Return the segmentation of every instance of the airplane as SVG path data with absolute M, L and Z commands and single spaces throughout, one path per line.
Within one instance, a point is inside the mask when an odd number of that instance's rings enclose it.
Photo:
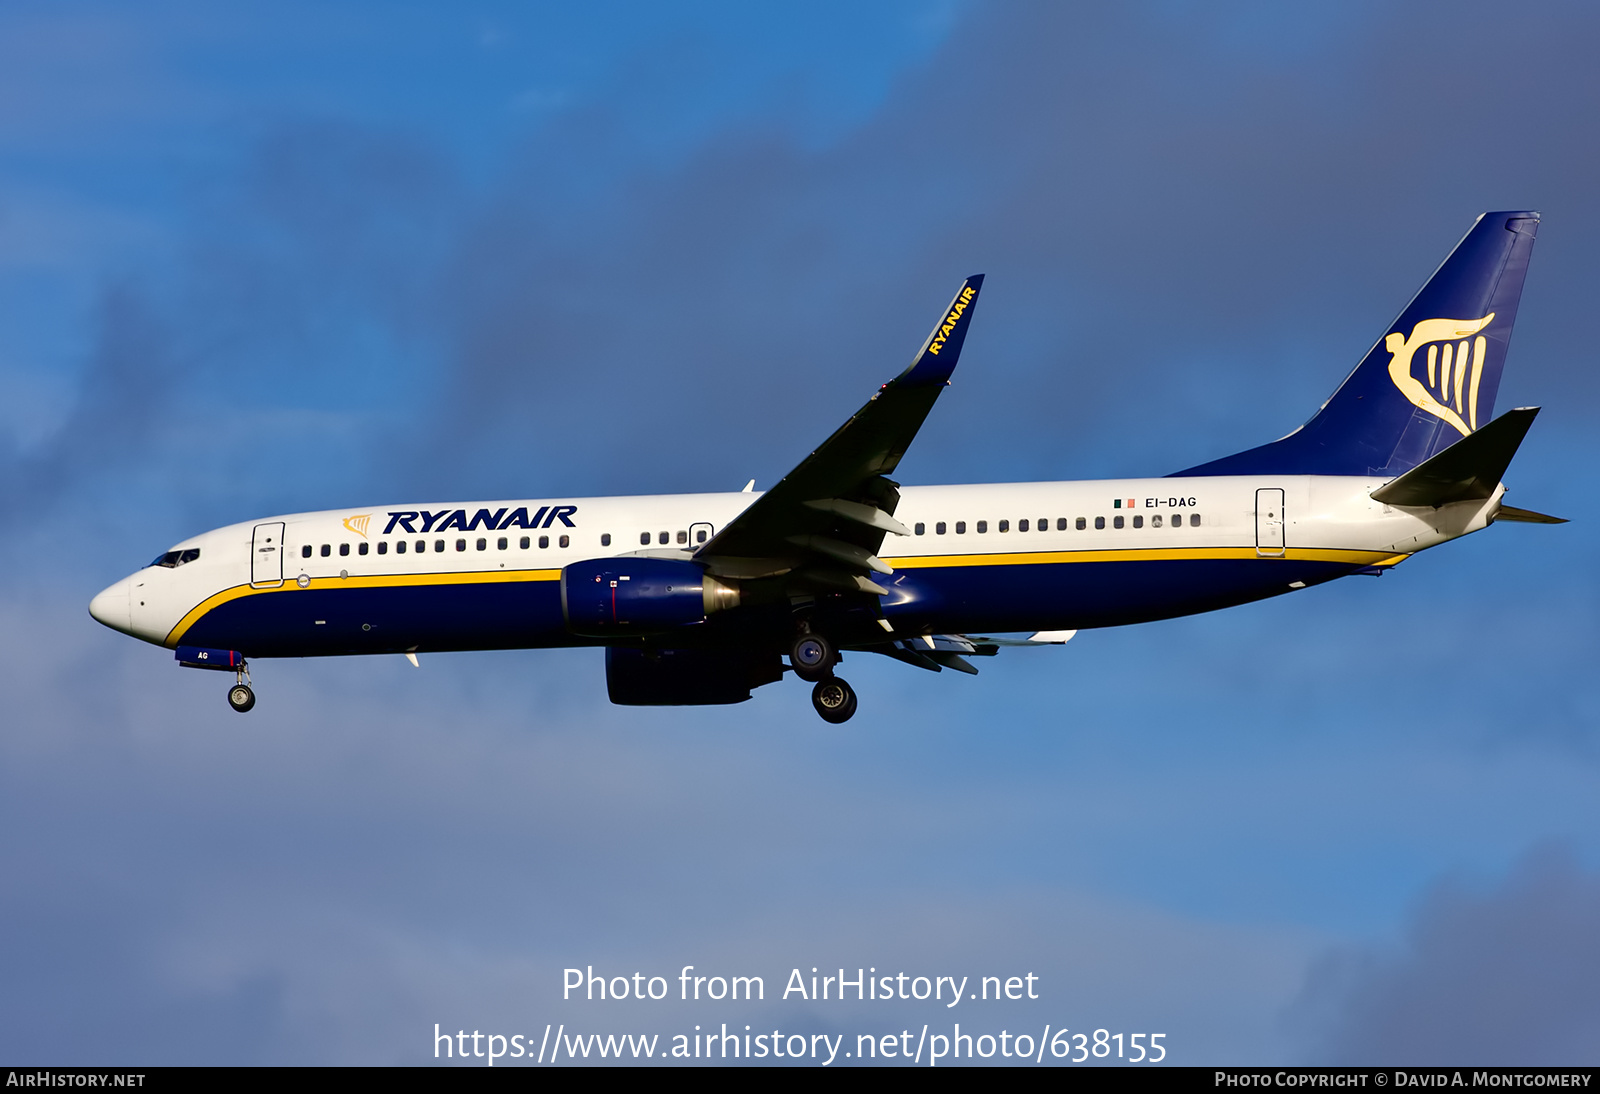
M 610 702 L 637 706 L 735 704 L 788 672 L 812 685 L 812 704 L 825 722 L 843 723 L 857 711 L 857 693 L 836 671 L 844 653 L 879 653 L 924 670 L 977 673 L 969 658 L 1065 642 L 1077 631 L 1184 616 L 1282 595 L 1350 575 L 1381 574 L 1419 552 L 1502 521 L 1563 524 L 1562 519 L 1505 505 L 1502 478 L 1539 408 L 1492 412 L 1540 215 L 1510 210 L 1482 215 L 1347 378 L 1307 422 L 1281 439 L 1158 478 L 904 487 L 891 478 L 958 363 L 984 277 L 967 278 L 908 367 L 769 490 L 638 497 L 516 499 L 379 506 L 265 517 L 188 538 L 92 598 L 89 613 L 106 626 L 173 651 L 178 665 L 234 673 L 229 705 L 243 713 L 256 703 L 248 666 L 253 659 L 362 654 L 407 655 L 444 651 L 601 646 Z

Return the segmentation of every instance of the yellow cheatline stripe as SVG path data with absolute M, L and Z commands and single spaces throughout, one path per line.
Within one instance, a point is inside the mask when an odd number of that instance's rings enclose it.
M 505 570 L 431 574 L 423 573 L 392 575 L 353 575 L 344 579 L 336 576 L 312 578 L 306 589 L 397 587 L 559 581 L 561 569 L 538 569 L 534 570 Z M 184 635 L 201 617 L 222 604 L 248 596 L 303 591 L 295 579 L 287 579 L 279 587 L 255 588 L 248 584 L 231 587 L 212 595 L 189 611 L 168 634 L 163 643 L 168 648 L 175 647 Z
M 887 559 L 895 569 L 911 569 L 968 566 L 1026 565 L 1091 562 L 1261 558 L 1253 547 L 1210 547 L 951 555 L 906 557 Z M 561 569 L 426 573 L 313 578 L 308 589 L 393 587 L 553 581 L 560 580 Z M 169 648 L 176 646 L 184 635 L 204 614 L 225 603 L 248 596 L 302 591 L 296 581 L 290 578 L 277 587 L 259 589 L 246 584 L 219 591 L 194 607 L 170 631 L 163 644 Z M 1284 556 L 1269 556 L 1272 561 L 1287 559 L 1388 567 L 1405 560 L 1410 555 L 1358 550 L 1290 548 Z
M 936 555 L 884 559 L 895 569 L 908 569 L 967 566 L 1026 565 L 1134 561 L 1230 559 L 1280 561 L 1285 560 L 1333 562 L 1355 565 L 1392 566 L 1410 556 L 1380 551 L 1337 549 L 1291 548 L 1283 555 L 1260 556 L 1254 547 L 1168 548 L 991 554 Z

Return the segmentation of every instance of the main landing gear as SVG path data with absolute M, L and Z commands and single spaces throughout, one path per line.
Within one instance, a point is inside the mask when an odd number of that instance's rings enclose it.
M 242 713 L 250 711 L 255 704 L 255 696 L 253 690 L 248 682 L 249 676 L 247 664 L 241 662 L 236 671 L 236 683 L 228 691 L 228 702 L 235 711 Z
M 828 723 L 839 724 L 851 719 L 857 708 L 857 696 L 853 689 L 844 679 L 834 676 L 833 667 L 840 659 L 835 647 L 822 635 L 807 631 L 798 637 L 791 648 L 790 659 L 791 665 L 798 677 L 814 684 L 812 695 L 813 704 L 819 715 Z
M 797 637 L 791 649 L 790 660 L 797 677 L 810 682 L 816 682 L 832 676 L 833 666 L 839 659 L 833 645 L 823 636 L 809 631 Z
M 819 715 L 826 721 L 833 724 L 839 724 L 849 720 L 857 710 L 857 697 L 852 687 L 844 679 L 831 676 L 816 683 L 812 693 L 812 702 Z

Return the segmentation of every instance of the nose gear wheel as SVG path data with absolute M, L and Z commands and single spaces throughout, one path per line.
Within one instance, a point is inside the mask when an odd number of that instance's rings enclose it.
M 235 669 L 236 683 L 229 689 L 228 700 L 231 707 L 239 713 L 245 713 L 251 710 L 255 704 L 255 695 L 249 682 L 250 676 L 247 662 L 242 660 Z

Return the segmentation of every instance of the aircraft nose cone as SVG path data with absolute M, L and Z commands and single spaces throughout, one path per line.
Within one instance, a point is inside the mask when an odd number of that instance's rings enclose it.
M 129 579 L 124 579 L 107 588 L 94 597 L 89 604 L 89 611 L 92 617 L 104 625 L 123 633 L 131 633 L 131 626 L 129 588 Z

